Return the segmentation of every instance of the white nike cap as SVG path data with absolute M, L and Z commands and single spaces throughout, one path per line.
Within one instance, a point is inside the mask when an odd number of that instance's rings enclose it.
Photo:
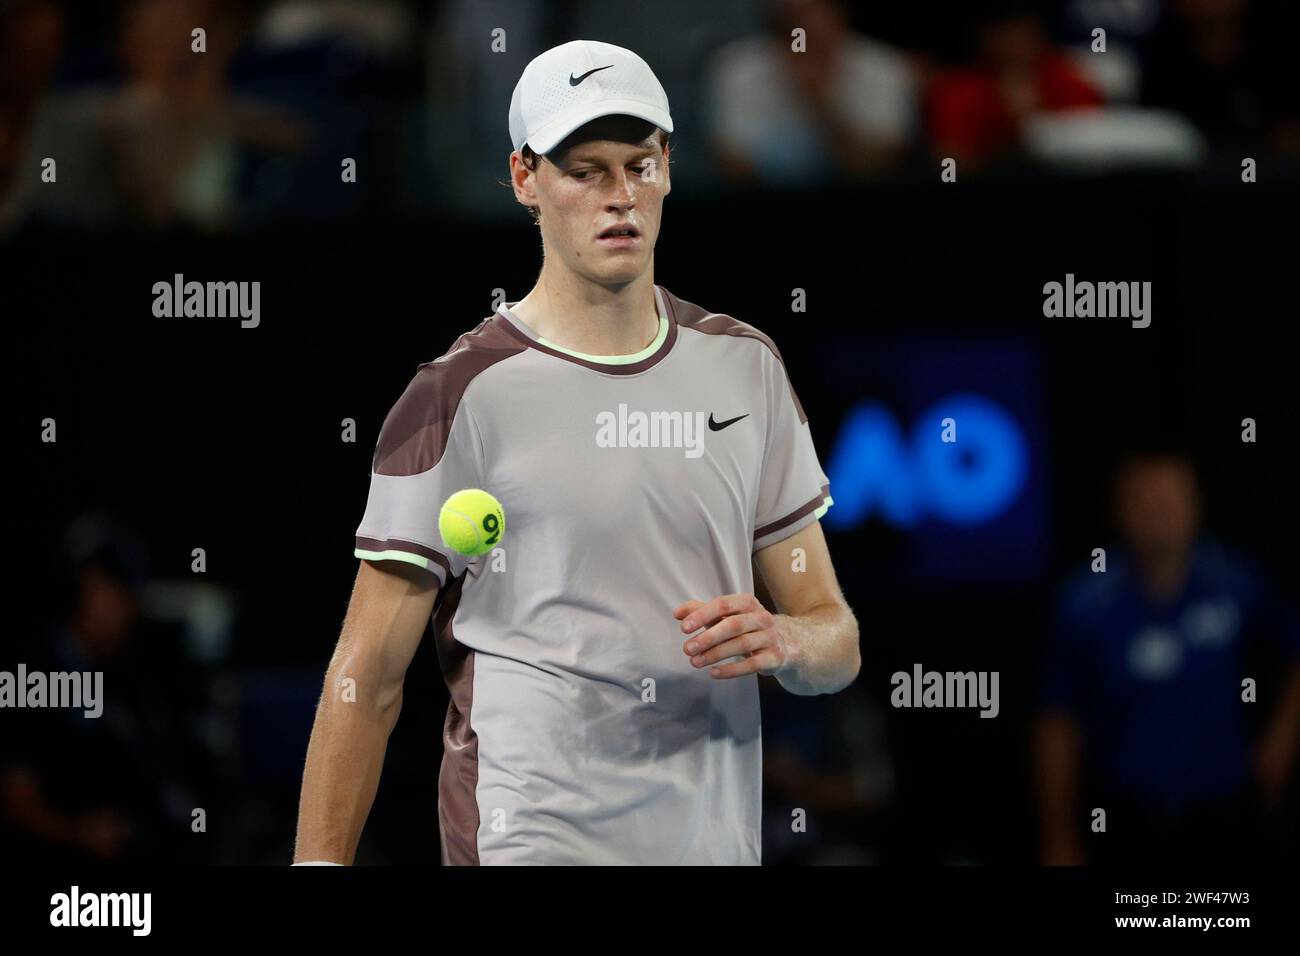
M 594 119 L 609 115 L 628 115 L 645 120 L 671 133 L 673 129 L 666 93 L 647 63 L 631 50 L 598 41 L 574 40 L 552 48 L 535 57 L 524 70 L 514 90 L 509 110 L 509 129 L 515 150 L 527 143 L 538 154 L 547 154 L 573 131 Z

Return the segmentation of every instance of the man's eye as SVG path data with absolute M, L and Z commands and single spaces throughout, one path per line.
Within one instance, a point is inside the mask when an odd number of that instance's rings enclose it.
M 592 170 L 578 170 L 569 174 L 574 178 L 584 180 L 589 178 L 596 173 Z

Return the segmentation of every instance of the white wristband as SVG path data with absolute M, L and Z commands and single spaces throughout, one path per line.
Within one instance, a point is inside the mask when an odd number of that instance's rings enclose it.
M 291 866 L 343 866 L 343 864 L 327 861 L 305 861 L 303 862 L 291 864 Z

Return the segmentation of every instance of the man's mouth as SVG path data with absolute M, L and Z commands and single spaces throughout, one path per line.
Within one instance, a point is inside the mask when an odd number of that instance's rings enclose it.
M 598 234 L 598 240 L 603 241 L 609 240 L 614 241 L 632 241 L 641 238 L 641 232 L 637 227 L 629 225 L 618 225 L 609 227 Z

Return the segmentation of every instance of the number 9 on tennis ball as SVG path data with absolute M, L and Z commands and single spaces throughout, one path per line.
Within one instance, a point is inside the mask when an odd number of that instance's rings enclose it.
M 443 505 L 439 514 L 439 531 L 446 546 L 464 555 L 472 557 L 487 553 L 501 540 L 505 529 L 505 520 L 502 506 L 494 496 L 482 489 L 463 489 L 452 494 Z

